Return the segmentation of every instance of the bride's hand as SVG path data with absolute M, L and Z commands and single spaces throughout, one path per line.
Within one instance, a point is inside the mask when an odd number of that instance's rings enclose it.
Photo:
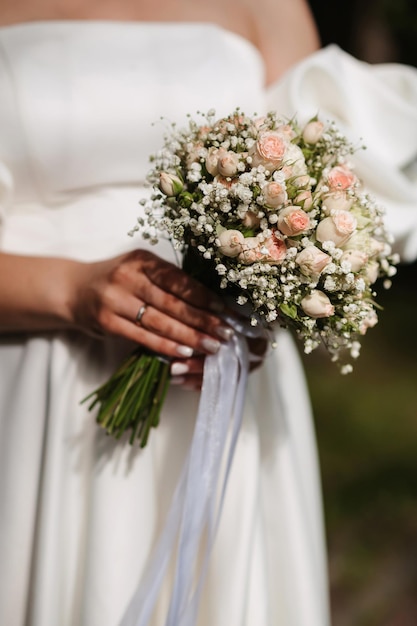
M 74 292 L 71 304 L 75 325 L 87 332 L 117 335 L 142 345 L 148 349 L 183 363 L 183 373 L 201 375 L 202 359 L 198 356 L 217 352 L 221 341 L 229 341 L 234 331 L 215 314 L 223 308 L 221 302 L 213 293 L 175 266 L 144 250 L 138 250 L 112 259 L 78 266 Z

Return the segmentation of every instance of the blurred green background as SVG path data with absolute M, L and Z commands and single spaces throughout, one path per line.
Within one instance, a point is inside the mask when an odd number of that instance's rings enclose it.
M 391 289 L 386 292 L 380 284 L 378 302 L 384 306 L 379 323 L 364 339 L 361 355 L 352 374 L 342 377 L 324 355 L 317 353 L 304 358 L 314 408 L 322 473 L 329 556 L 333 626 L 417 626 L 417 327 L 417 263 L 400 267 Z M 353 1 L 330 6 L 321 0 L 310 2 L 317 21 L 323 44 L 334 42 L 355 56 L 370 62 L 401 62 L 417 66 L 417 0 L 385 0 Z

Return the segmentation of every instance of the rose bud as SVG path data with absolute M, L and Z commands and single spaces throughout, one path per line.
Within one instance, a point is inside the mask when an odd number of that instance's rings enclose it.
M 334 308 L 326 294 L 318 290 L 312 290 L 310 294 L 302 299 L 300 304 L 305 313 L 312 318 L 320 318 L 332 316 L 334 313 Z
M 324 124 L 318 120 L 313 120 L 306 124 L 303 131 L 302 136 L 305 142 L 309 144 L 316 144 L 322 136 L 324 128 Z
M 288 197 L 286 191 L 285 186 L 277 182 L 272 181 L 268 183 L 264 186 L 262 190 L 266 205 L 275 208 L 282 205 L 286 202 Z
M 218 148 L 211 147 L 208 151 L 205 162 L 205 166 L 209 174 L 215 177 L 218 173 L 217 164 L 218 166 L 219 152 Z
M 297 205 L 301 206 L 304 210 L 308 210 L 312 207 L 313 203 L 313 200 L 311 191 L 307 190 L 302 190 L 304 191 L 299 192 L 295 198 L 294 200 L 294 204 Z
M 235 176 L 238 170 L 239 157 L 235 152 L 229 151 L 221 152 L 219 149 L 219 154 L 217 164 L 217 170 L 220 175 L 224 177 L 231 177 Z
M 231 257 L 235 257 L 239 255 L 242 250 L 242 246 L 245 240 L 244 236 L 240 231 L 231 229 L 224 229 L 218 236 L 219 244 L 219 248 L 220 252 L 226 256 Z
M 341 258 L 341 262 L 345 261 L 349 262 L 351 267 L 351 271 L 356 272 L 360 270 L 368 261 L 368 255 L 364 252 L 360 250 L 351 249 L 344 252 Z
M 316 239 L 322 243 L 326 241 L 332 241 L 338 246 L 343 245 L 355 231 L 357 224 L 355 217 L 347 211 L 339 211 L 333 216 L 324 218 L 318 225 L 316 231 Z
M 297 206 L 289 206 L 279 212 L 278 219 L 278 229 L 284 234 L 288 236 L 296 236 L 308 230 L 310 226 L 310 219 L 307 213 Z
M 178 176 L 164 172 L 160 172 L 160 179 L 159 188 L 165 195 L 170 196 L 177 196 L 182 191 L 184 187 L 183 182 Z
M 297 255 L 295 261 L 300 268 L 301 272 L 307 276 L 318 277 L 331 260 L 331 257 L 315 246 L 312 245 L 305 248 Z

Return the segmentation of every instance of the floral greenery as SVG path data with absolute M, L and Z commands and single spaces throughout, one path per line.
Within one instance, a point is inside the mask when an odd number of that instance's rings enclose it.
M 142 349 L 138 349 L 126 359 L 112 377 L 104 384 L 82 401 L 93 399 L 88 408 L 92 410 L 98 405 L 97 423 L 103 427 L 108 434 L 120 439 L 125 432 L 131 431 L 130 440 L 131 445 L 139 438 L 141 448 L 146 446 L 151 428 L 158 426 L 160 413 L 169 385 L 169 364 L 153 354 L 144 353 Z

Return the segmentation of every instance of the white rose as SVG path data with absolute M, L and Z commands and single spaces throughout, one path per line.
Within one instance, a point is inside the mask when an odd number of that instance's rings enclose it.
M 303 274 L 307 276 L 314 276 L 318 277 L 331 260 L 331 257 L 315 246 L 308 246 L 299 253 L 296 258 L 295 261 L 299 266 Z
M 308 123 L 304 128 L 302 135 L 305 142 L 311 144 L 316 144 L 322 136 L 324 128 L 324 124 L 319 120 L 315 120 Z
M 235 176 L 238 170 L 239 158 L 237 154 L 232 151 L 219 152 L 219 154 L 217 164 L 217 170 L 220 175 L 226 177 L 231 177 Z
M 373 328 L 378 322 L 378 318 L 376 312 L 373 310 L 371 310 L 362 322 L 360 326 L 359 331 L 361 335 L 365 335 L 367 331 L 369 328 Z
M 366 270 L 365 279 L 369 284 L 373 284 L 377 279 L 379 275 L 379 266 L 378 262 L 374 261 L 372 261 L 367 265 Z
M 182 191 L 184 186 L 182 180 L 178 176 L 164 172 L 160 172 L 160 181 L 159 186 L 161 191 L 166 195 L 170 197 L 178 195 Z
M 327 211 L 327 212 L 334 211 L 342 210 L 347 211 L 352 207 L 353 202 L 353 198 L 350 198 L 345 191 L 336 191 L 326 194 L 323 199 L 323 202 Z
M 360 270 L 368 261 L 368 255 L 364 251 L 355 249 L 351 249 L 344 252 L 341 258 L 341 262 L 345 261 L 349 262 L 351 267 L 351 271 L 356 272 Z
M 376 256 L 382 252 L 384 251 L 386 244 L 373 238 L 369 238 L 368 244 L 370 256 Z
M 307 174 L 307 168 L 302 150 L 297 145 L 290 143 L 287 149 L 283 165 L 283 171 L 286 179 L 296 179 L 292 182 L 298 186 L 306 186 L 309 182 L 309 177 Z
M 321 242 L 330 241 L 334 242 L 338 246 L 343 245 L 355 231 L 357 224 L 355 217 L 347 211 L 338 211 L 333 216 L 324 218 L 318 225 L 316 231 L 316 239 Z
M 224 229 L 218 236 L 219 244 L 219 248 L 220 252 L 226 256 L 231 257 L 235 257 L 239 255 L 242 250 L 242 246 L 245 240 L 244 236 L 240 231 L 231 229 Z
M 295 236 L 305 232 L 310 228 L 310 219 L 307 213 L 297 206 L 289 206 L 279 212 L 278 217 L 278 229 L 284 234 L 288 236 Z
M 275 208 L 285 203 L 287 199 L 287 194 L 286 189 L 284 184 L 280 184 L 279 182 L 271 181 L 264 186 L 262 190 L 266 205 Z
M 301 306 L 305 313 L 309 316 L 313 318 L 321 318 L 328 317 L 334 314 L 334 308 L 326 294 L 318 290 L 313 290 L 310 294 L 302 299 Z

